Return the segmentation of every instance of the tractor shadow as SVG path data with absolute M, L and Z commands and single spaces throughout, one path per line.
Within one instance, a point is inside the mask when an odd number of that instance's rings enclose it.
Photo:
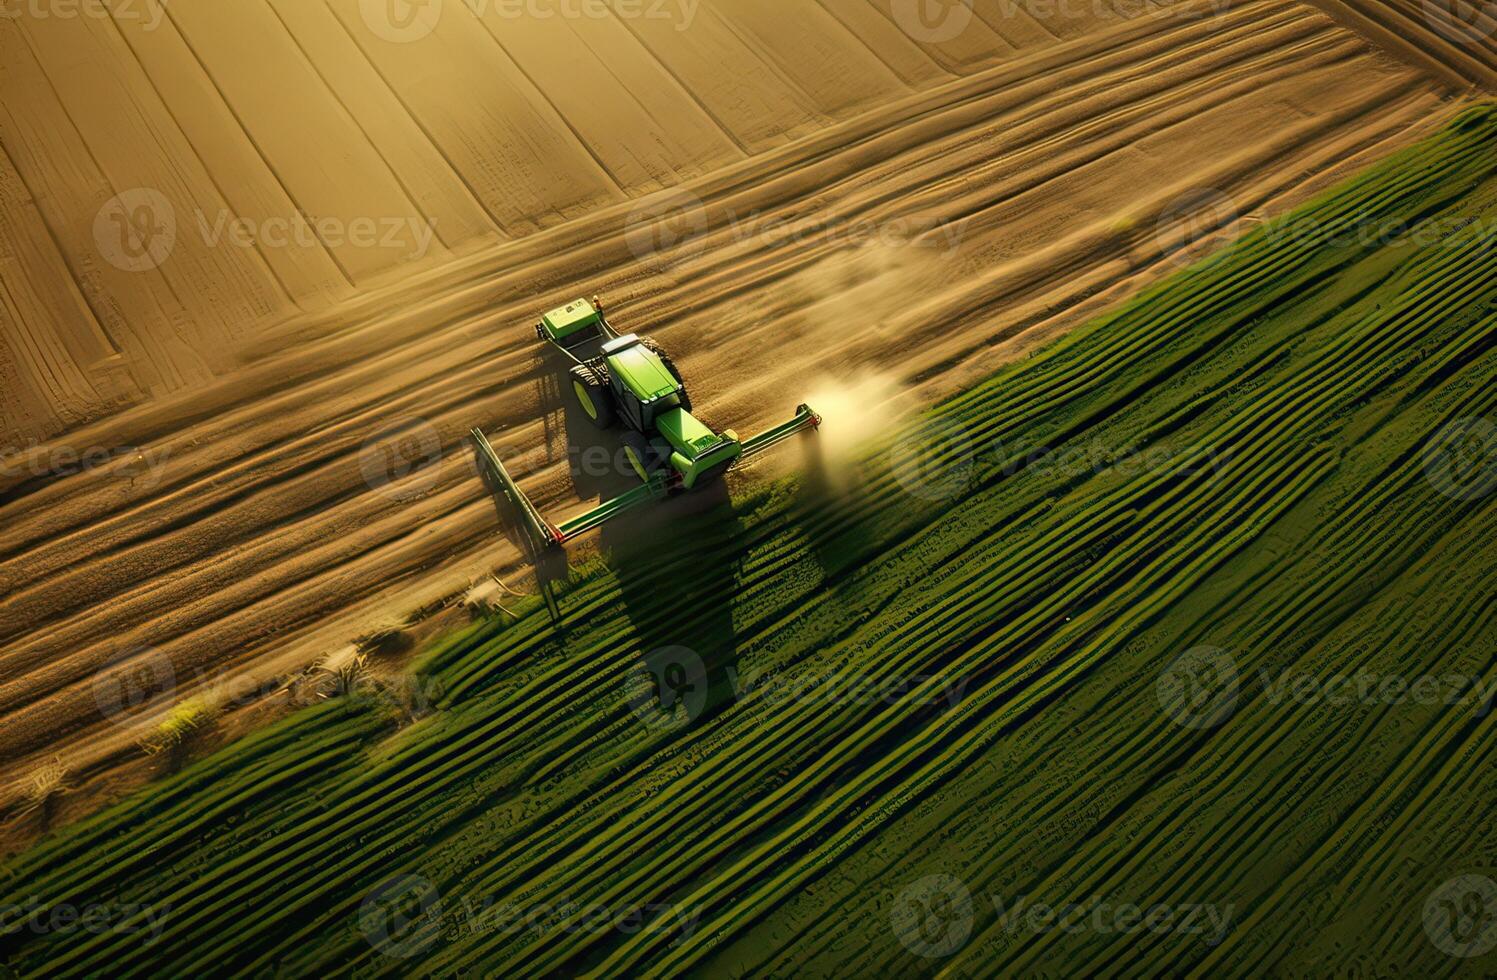
M 638 680 L 644 693 L 632 707 L 645 721 L 674 717 L 676 725 L 707 723 L 735 702 L 738 689 L 738 641 L 734 619 L 740 567 L 747 550 L 741 521 L 724 481 L 637 510 L 601 529 L 600 547 L 606 564 L 617 576 L 626 615 L 634 628 L 642 657 Z
M 724 481 L 634 510 L 597 530 L 595 540 L 604 562 L 616 574 L 625 614 L 633 626 L 642 657 L 641 677 L 649 680 L 650 695 L 636 708 L 643 718 L 668 717 L 677 706 L 676 719 L 702 723 L 733 704 L 737 689 L 737 642 L 733 614 L 739 568 L 745 550 L 740 519 Z M 572 484 L 579 501 L 596 504 L 611 500 L 640 486 L 619 437 L 623 428 L 599 429 L 577 403 L 571 392 L 568 360 L 551 351 L 543 353 L 539 398 L 548 446 L 564 445 Z M 568 573 L 567 554 L 556 548 L 533 556 L 542 587 L 563 581 Z
M 569 476 L 579 500 L 604 502 L 638 486 L 638 481 L 623 452 L 619 428 L 600 429 L 582 410 L 571 393 L 571 383 L 568 372 L 571 363 L 554 351 L 546 351 L 541 354 L 543 360 L 539 397 L 547 445 L 553 447 L 560 443 L 567 455 Z

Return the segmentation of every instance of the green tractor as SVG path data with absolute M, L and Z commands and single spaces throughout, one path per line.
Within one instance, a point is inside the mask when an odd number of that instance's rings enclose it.
M 691 414 L 692 402 L 677 367 L 658 345 L 635 334 L 618 334 L 609 323 L 600 301 L 580 299 L 545 314 L 535 328 L 538 337 L 558 350 L 571 362 L 570 381 L 578 407 L 600 429 L 620 428 L 624 452 L 643 486 L 558 526 L 544 519 L 514 481 L 481 431 L 472 429 L 481 469 L 495 494 L 517 507 L 537 543 L 558 546 L 649 500 L 711 484 L 734 466 L 805 430 L 819 428 L 822 419 L 803 403 L 792 420 L 745 441 L 729 428 L 718 434 Z
M 573 392 L 582 411 L 601 429 L 622 428 L 621 442 L 634 471 L 644 483 L 668 468 L 681 489 L 692 489 L 718 478 L 743 455 L 743 444 L 731 428 L 718 435 L 691 414 L 691 400 L 676 366 L 659 346 L 634 334 L 620 335 L 613 331 L 598 303 L 579 300 L 545 315 L 536 328 L 539 338 L 552 344 L 574 363 L 569 373 Z

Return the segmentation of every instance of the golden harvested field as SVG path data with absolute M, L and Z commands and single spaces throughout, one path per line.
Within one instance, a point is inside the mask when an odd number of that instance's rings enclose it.
M 1449 22 L 1416 5 L 1355 0 L 935 4 L 880 0 L 767 3 L 762 0 L 466 0 L 79 0 L 0 0 L 0 450 L 0 784 L 56 755 L 95 775 L 134 755 L 139 733 L 100 712 L 100 692 L 146 672 L 144 725 L 185 696 L 241 683 L 263 691 L 332 650 L 384 630 L 405 628 L 492 571 L 521 588 L 519 553 L 501 532 L 464 440 L 470 425 L 485 428 L 544 509 L 565 515 L 609 490 L 570 450 L 559 394 L 530 329 L 537 313 L 582 294 L 602 293 L 618 323 L 661 337 L 694 385 L 705 417 L 748 433 L 780 420 L 815 390 L 866 376 L 923 402 L 958 389 L 1201 253 L 1433 130 L 1463 100 L 1494 87 L 1497 55 L 1483 10 L 1455 5 Z

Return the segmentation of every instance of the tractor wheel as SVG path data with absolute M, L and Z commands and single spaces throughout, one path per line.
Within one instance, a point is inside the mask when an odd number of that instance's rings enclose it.
M 571 378 L 574 394 L 579 406 L 592 422 L 600 428 L 606 429 L 612 426 L 615 420 L 615 407 L 612 393 L 605 377 L 599 372 L 585 365 L 579 365 L 571 370 Z
M 667 353 L 657 344 L 652 341 L 644 340 L 641 344 L 658 356 L 668 371 L 682 387 L 681 403 L 684 410 L 688 412 L 692 411 L 691 400 L 684 383 L 684 378 Z
M 625 455 L 638 478 L 643 482 L 649 482 L 657 466 L 655 455 L 644 436 L 639 433 L 631 431 L 623 434 L 622 439 Z

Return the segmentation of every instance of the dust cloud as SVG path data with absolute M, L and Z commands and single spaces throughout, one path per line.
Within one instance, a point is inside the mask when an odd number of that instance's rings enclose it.
M 856 491 L 865 471 L 864 463 L 881 438 L 886 438 L 900 426 L 910 410 L 910 400 L 900 385 L 890 376 L 869 369 L 846 378 L 824 378 L 815 383 L 806 402 L 822 417 L 822 425 L 813 443 L 808 444 L 808 468 L 812 470 L 823 489 L 838 496 L 846 496 Z
M 803 306 L 797 318 L 841 318 L 849 332 L 857 333 L 857 346 L 849 344 L 846 354 L 856 351 L 871 361 L 839 365 L 836 374 L 824 373 L 812 382 L 805 400 L 823 419 L 817 438 L 807 445 L 806 467 L 813 475 L 813 484 L 833 496 L 845 497 L 854 493 L 862 481 L 866 462 L 881 440 L 890 437 L 918 406 L 897 375 L 877 367 L 872 354 L 884 345 L 884 339 L 899 332 L 893 320 L 908 309 L 935 272 L 931 251 L 914 242 L 878 241 L 843 249 L 791 277 L 786 287 Z

